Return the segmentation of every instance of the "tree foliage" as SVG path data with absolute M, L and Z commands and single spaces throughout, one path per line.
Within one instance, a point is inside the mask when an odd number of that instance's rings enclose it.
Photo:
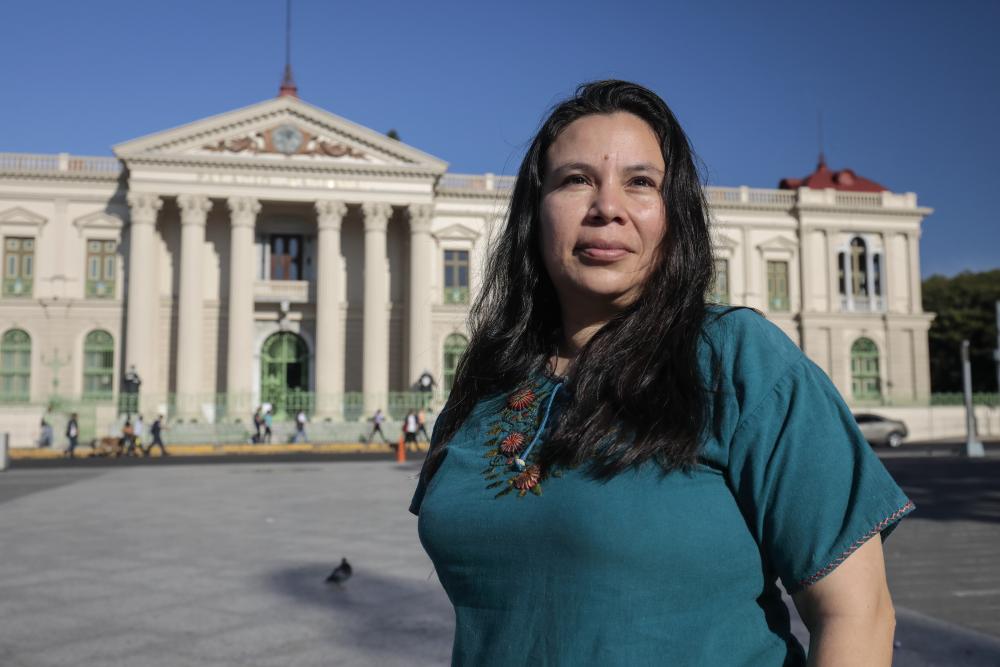
M 972 371 L 973 391 L 980 392 L 998 391 L 996 368 L 993 355 L 997 342 L 997 333 L 995 304 L 1000 298 L 1000 269 L 983 272 L 963 272 L 952 277 L 935 275 L 923 281 L 923 309 L 937 314 L 929 330 L 929 349 L 932 392 L 962 392 L 961 342 L 964 338 L 969 340 Z

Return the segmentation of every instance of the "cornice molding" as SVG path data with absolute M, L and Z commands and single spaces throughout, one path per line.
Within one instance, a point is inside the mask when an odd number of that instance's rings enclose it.
M 241 157 L 235 160 L 213 155 L 142 155 L 122 158 L 129 168 L 145 166 L 177 167 L 202 170 L 210 170 L 216 173 L 245 173 L 251 171 L 258 171 L 270 176 L 287 172 L 304 174 L 362 176 L 373 176 L 432 180 L 438 176 L 437 172 L 426 167 L 415 165 L 395 165 L 324 162 L 320 161 L 278 160 Z

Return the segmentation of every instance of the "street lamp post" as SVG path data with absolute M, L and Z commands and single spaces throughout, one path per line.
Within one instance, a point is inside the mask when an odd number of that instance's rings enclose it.
M 1000 299 L 995 302 L 997 333 L 997 345 L 994 351 L 994 357 L 996 365 L 997 375 L 997 387 L 998 397 L 1000 397 Z
M 970 344 L 967 339 L 962 341 L 961 353 L 963 368 L 963 386 L 966 411 L 966 426 L 967 430 L 966 453 L 967 457 L 981 457 L 985 455 L 983 444 L 977 440 L 975 418 L 972 397 L 971 367 L 969 350 Z

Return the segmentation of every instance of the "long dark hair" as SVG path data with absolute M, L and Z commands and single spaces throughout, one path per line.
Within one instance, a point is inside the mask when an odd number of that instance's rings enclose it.
M 563 389 L 568 398 L 553 431 L 538 456 L 541 467 L 587 465 L 598 477 L 608 477 L 652 458 L 666 470 L 689 467 L 696 460 L 709 408 L 696 353 L 706 312 L 705 297 L 712 278 L 712 259 L 705 198 L 690 145 L 674 115 L 659 96 L 638 84 L 609 80 L 580 85 L 574 96 L 556 106 L 540 128 L 521 164 L 513 190 L 507 223 L 489 257 L 482 288 L 470 314 L 471 344 L 458 365 L 449 403 L 440 415 L 423 475 L 428 479 L 443 459 L 448 442 L 480 399 L 515 389 L 546 367 L 561 338 L 560 304 L 543 264 L 539 238 L 541 196 L 548 149 L 567 126 L 583 116 L 621 112 L 634 114 L 649 124 L 658 139 L 666 167 L 662 190 L 669 224 L 654 267 L 638 299 L 602 327 L 581 350 Z

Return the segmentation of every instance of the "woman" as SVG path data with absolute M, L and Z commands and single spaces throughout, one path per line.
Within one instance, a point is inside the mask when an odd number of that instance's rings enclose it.
M 605 81 L 585 85 L 552 112 L 533 141 L 518 173 L 507 222 L 486 271 L 482 293 L 473 310 L 470 345 L 458 368 L 449 403 L 439 417 L 411 509 L 419 515 L 419 535 L 456 610 L 454 665 L 803 665 L 806 655 L 791 633 L 777 581 L 789 592 L 811 632 L 810 664 L 890 665 L 894 621 L 880 541 L 913 506 L 874 456 L 832 383 L 784 334 L 752 310 L 705 306 L 712 264 L 705 203 L 688 141 L 668 107 L 654 93 L 633 83 Z

